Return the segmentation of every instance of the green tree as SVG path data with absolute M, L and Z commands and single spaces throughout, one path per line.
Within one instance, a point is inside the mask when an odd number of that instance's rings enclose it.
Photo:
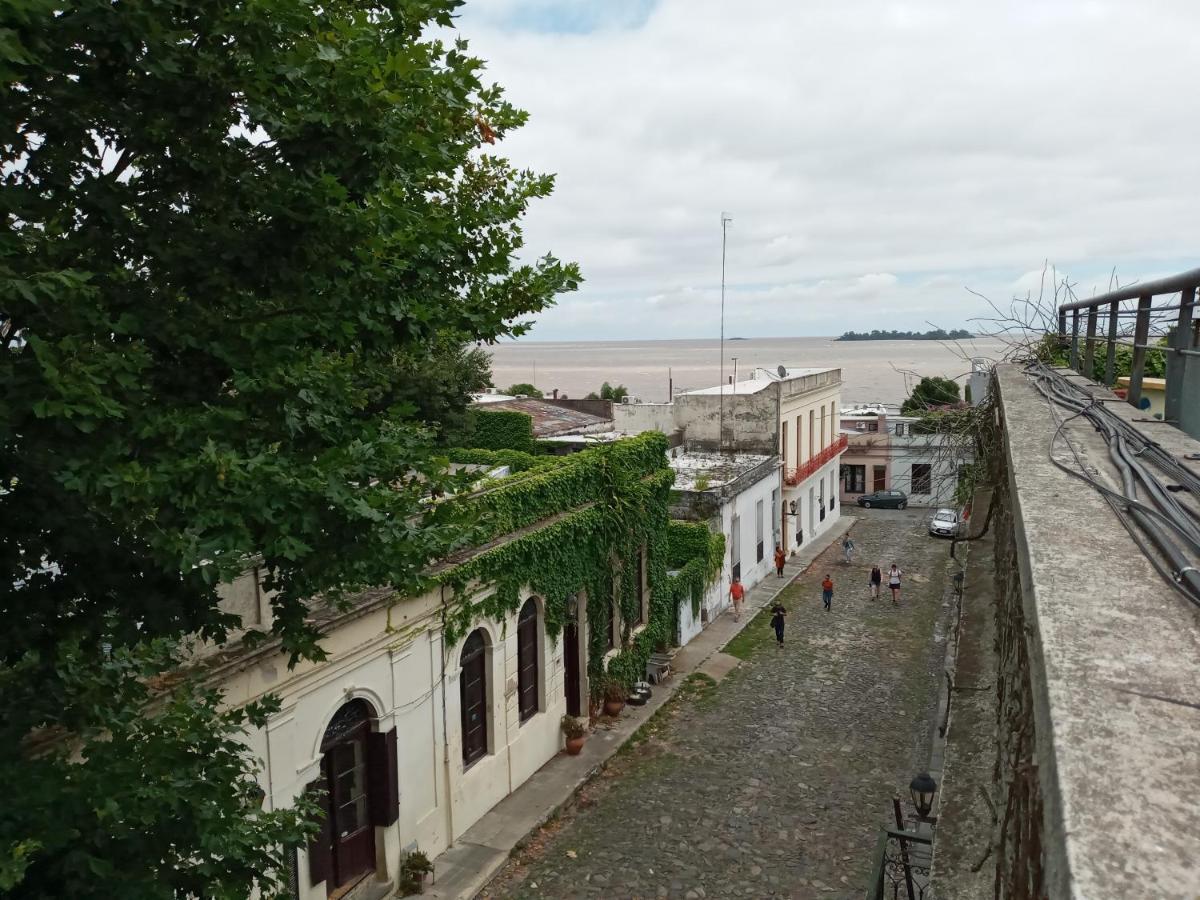
M 437 431 L 438 443 L 443 446 L 455 446 L 468 427 L 468 408 L 473 396 L 491 386 L 491 355 L 484 349 L 462 341 L 453 336 L 442 336 L 431 344 L 413 348 L 399 355 L 398 362 L 406 376 L 398 385 L 397 400 L 412 404 L 418 421 Z
M 602 384 L 598 399 L 610 400 L 615 402 L 619 402 L 628 396 L 628 389 L 623 385 L 614 386 L 607 381 Z
M 411 391 L 413 366 L 436 355 L 439 342 L 489 340 L 526 331 L 525 319 L 577 284 L 578 270 L 549 256 L 520 265 L 520 218 L 531 201 L 550 193 L 553 179 L 513 167 L 489 147 L 526 120 L 482 74 L 463 41 L 448 45 L 427 36 L 451 25 L 459 0 L 241 4 L 15 1 L 0 12 L 4 142 L 0 147 L 0 294 L 21 338 L 0 355 L 0 666 L 6 727 L 0 765 L 11 776 L 38 758 L 20 734 L 64 734 L 64 747 L 90 747 L 87 708 L 106 683 L 101 640 L 126 653 L 157 637 L 196 633 L 221 641 L 231 621 L 218 611 L 216 589 L 260 554 L 274 595 L 274 627 L 291 657 L 321 658 L 318 633 L 306 619 L 306 599 L 321 594 L 334 603 L 369 585 L 414 587 L 424 563 L 461 537 L 420 499 L 445 477 L 431 446 L 455 399 L 426 406 Z M 90 859 L 38 834 L 43 815 L 70 823 L 77 809 L 59 756 L 57 780 L 10 777 L 0 835 L 0 871 L 16 897 L 60 895 L 47 887 L 82 863 L 99 877 L 110 845 L 113 879 L 95 878 L 70 896 L 244 896 L 284 864 L 287 838 L 255 813 L 240 818 L 218 805 L 205 779 L 229 792 L 236 767 L 183 766 L 161 791 L 146 795 L 140 776 L 113 754 L 91 753 L 69 776 L 104 788 L 91 796 L 140 799 L 135 821 L 109 815 L 83 843 L 97 851 Z M 195 731 L 148 727 L 139 737 L 162 771 L 195 740 Z M 195 729 L 228 736 L 235 724 L 203 701 L 188 705 Z M 137 831 L 140 853 L 122 854 L 114 843 L 123 829 Z M 185 872 L 155 888 L 151 886 L 168 858 Z M 129 717 L 140 699 L 125 692 L 112 700 Z
M 959 385 L 951 379 L 938 376 L 923 377 L 913 389 L 908 399 L 905 400 L 901 407 L 902 414 L 907 415 L 919 414 L 924 411 L 943 406 L 957 404 L 960 400 Z
M 508 388 L 506 393 L 515 396 L 522 395 L 537 398 L 541 398 L 544 396 L 543 392 L 530 383 L 517 383 L 512 385 Z

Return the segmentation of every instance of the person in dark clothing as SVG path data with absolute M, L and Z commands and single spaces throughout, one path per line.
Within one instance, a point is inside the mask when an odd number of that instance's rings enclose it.
M 882 573 L 878 565 L 872 567 L 869 579 L 869 587 L 871 599 L 878 599 L 882 580 Z
M 782 647 L 783 643 L 786 609 L 780 602 L 776 601 L 771 610 L 771 624 L 775 632 L 778 646 Z

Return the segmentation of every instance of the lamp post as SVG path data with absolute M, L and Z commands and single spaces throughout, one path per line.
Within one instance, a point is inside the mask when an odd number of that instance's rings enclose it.
M 922 772 L 915 776 L 910 783 L 910 795 L 919 820 L 929 822 L 936 822 L 936 818 L 931 818 L 929 814 L 932 810 L 934 797 L 938 787 L 936 782 L 928 773 Z

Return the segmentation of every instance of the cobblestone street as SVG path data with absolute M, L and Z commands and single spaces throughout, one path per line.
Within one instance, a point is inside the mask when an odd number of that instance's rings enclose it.
M 531 838 L 482 897 L 616 897 L 649 898 L 797 897 L 862 898 L 878 828 L 889 821 L 892 798 L 926 762 L 934 729 L 944 649 L 944 599 L 950 579 L 949 542 L 926 535 L 927 511 L 853 511 L 860 518 L 851 531 L 857 547 L 853 566 L 842 563 L 840 546 L 831 547 L 780 596 L 789 612 L 785 647 L 778 648 L 764 611 L 725 650 L 745 660 L 717 686 L 698 676 L 644 728 L 637 743 L 625 749 L 579 796 L 575 809 Z M 895 560 L 906 573 L 900 607 L 893 607 L 885 585 L 879 601 L 867 598 L 867 572 L 875 560 L 884 568 Z M 831 613 L 822 609 L 819 582 L 829 572 L 837 584 Z

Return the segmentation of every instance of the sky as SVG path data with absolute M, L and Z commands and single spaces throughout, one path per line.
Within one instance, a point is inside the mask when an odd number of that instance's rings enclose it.
M 1114 272 L 1122 285 L 1200 266 L 1200 129 L 1194 36 L 1200 32 L 1200 4 L 1194 0 L 877 2 L 873 0 L 466 0 L 457 29 L 531 122 L 496 147 L 517 165 L 557 175 L 555 193 L 531 207 L 525 226 L 529 259 L 548 252 L 580 264 L 586 283 L 537 319 L 530 340 L 713 338 L 719 333 L 723 211 L 727 214 L 725 334 L 749 337 L 839 334 L 845 330 L 951 328 L 989 329 L 990 308 L 971 289 L 1002 305 L 1038 289 L 1046 263 L 1068 276 L 1078 297 L 1107 290 Z

